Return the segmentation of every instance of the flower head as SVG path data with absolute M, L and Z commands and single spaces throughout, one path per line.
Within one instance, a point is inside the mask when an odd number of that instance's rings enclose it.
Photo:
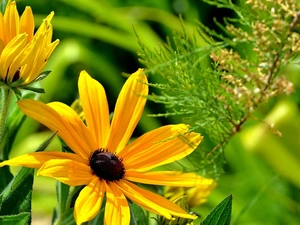
M 75 203 L 74 215 L 77 225 L 93 219 L 99 211 L 105 194 L 106 198 L 104 220 L 105 224 L 113 224 L 128 225 L 130 221 L 130 211 L 126 197 L 146 209 L 169 219 L 173 216 L 193 219 L 197 217 L 189 214 L 175 204 L 159 195 L 139 187 L 135 183 L 140 183 L 156 185 L 185 186 L 187 187 L 212 184 L 213 180 L 203 178 L 193 173 L 183 173 L 172 171 L 149 171 L 154 168 L 180 159 L 191 153 L 201 141 L 202 137 L 198 134 L 188 131 L 188 126 L 183 124 L 163 126 L 145 134 L 128 144 L 130 138 L 142 114 L 148 93 L 147 79 L 142 69 L 140 69 L 130 76 L 124 85 L 117 100 L 112 121 L 110 121 L 107 99 L 104 89 L 100 83 L 90 77 L 85 71 L 81 72 L 78 83 L 80 97 L 85 117 L 85 124 L 80 118 L 77 113 L 65 104 L 57 102 L 45 104 L 31 99 L 19 101 L 19 106 L 24 113 L 55 131 L 75 153 L 55 152 L 39 152 L 28 154 L 0 163 L 0 166 L 9 165 L 19 165 L 34 168 L 39 168 L 38 175 L 52 177 L 71 186 L 86 185 L 81 191 Z
M 16 6 L 16 2 L 8 1 L 4 15 L 0 12 L 0 85 L 3 83 L 11 87 L 18 87 L 23 86 L 32 82 L 40 75 L 48 59 L 59 42 L 59 39 L 51 43 L 52 35 L 52 26 L 50 22 L 54 14 L 52 11 L 44 20 L 38 29 L 34 34 L 34 20 L 32 11 L 30 7 L 26 7 L 21 17 L 19 15 Z

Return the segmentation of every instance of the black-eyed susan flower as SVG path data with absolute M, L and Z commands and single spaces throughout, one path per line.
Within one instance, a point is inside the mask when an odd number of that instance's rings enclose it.
M 19 106 L 26 115 L 42 123 L 54 131 L 58 131 L 58 134 L 75 153 L 55 152 L 39 152 L 28 154 L 0 163 L 0 166 L 9 165 L 17 165 L 34 168 L 39 168 L 38 175 L 51 177 L 71 186 L 84 185 L 75 203 L 74 215 L 77 225 L 93 219 L 100 210 L 104 196 L 106 196 L 104 223 L 109 224 L 128 225 L 130 221 L 130 211 L 126 197 L 145 209 L 170 219 L 174 216 L 179 217 L 195 219 L 196 215 L 191 215 L 175 204 L 159 195 L 139 187 L 136 183 L 159 185 L 181 186 L 188 187 L 192 186 L 212 184 L 213 180 L 203 178 L 193 173 L 184 173 L 172 171 L 150 171 L 156 167 L 181 159 L 191 153 L 202 140 L 202 136 L 188 130 L 188 126 L 183 124 L 163 126 L 147 133 L 128 144 L 130 138 L 142 114 L 148 93 L 147 79 L 142 68 L 130 76 L 124 85 L 117 100 L 112 120 L 110 124 L 108 104 L 103 86 L 88 75 L 85 71 L 81 72 L 78 83 L 80 97 L 85 117 L 85 124 L 80 118 L 76 112 L 67 105 L 57 102 L 45 104 L 31 99 L 19 101 Z
M 52 42 L 52 29 L 51 20 L 54 14 L 52 11 L 44 20 L 38 29 L 34 34 L 34 19 L 32 11 L 30 7 L 26 7 L 21 17 L 19 15 L 16 7 L 16 3 L 9 1 L 6 7 L 4 15 L 0 12 L 0 85 L 6 85 L 13 88 L 20 88 L 33 82 L 39 77 L 46 64 L 48 59 L 59 42 L 59 40 Z

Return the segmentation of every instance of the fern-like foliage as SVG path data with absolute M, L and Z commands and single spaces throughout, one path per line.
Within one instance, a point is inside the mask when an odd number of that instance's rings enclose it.
M 292 63 L 300 47 L 299 23 L 300 19 L 300 1 L 289 0 L 283 1 L 252 0 L 244 1 L 234 4 L 230 0 L 204 1 L 209 4 L 233 10 L 236 14 L 236 18 L 225 18 L 222 24 L 215 21 L 224 33 L 220 34 L 208 28 L 200 22 L 193 35 L 187 34 L 183 29 L 182 33 L 174 33 L 173 39 L 169 40 L 157 50 L 151 51 L 141 44 L 142 51 L 140 55 L 141 61 L 147 68 L 147 74 L 152 75 L 159 81 L 150 85 L 161 90 L 160 95 L 153 95 L 148 98 L 159 103 L 164 103 L 168 111 L 155 116 L 171 116 L 176 115 L 181 117 L 183 122 L 190 124 L 192 130 L 200 132 L 205 138 L 198 150 L 189 158 L 191 169 L 200 171 L 204 174 L 213 172 L 216 177 L 221 170 L 223 162 L 223 151 L 230 138 L 240 131 L 242 126 L 252 115 L 255 109 L 262 103 L 274 96 L 283 93 L 288 94 L 293 91 L 293 85 L 282 72 L 284 67 Z

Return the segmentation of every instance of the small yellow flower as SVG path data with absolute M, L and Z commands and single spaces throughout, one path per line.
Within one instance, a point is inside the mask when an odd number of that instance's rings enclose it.
M 207 198 L 216 186 L 216 183 L 211 183 L 211 184 L 195 186 L 193 187 L 180 187 L 168 186 L 165 188 L 165 192 L 164 196 L 173 202 L 179 199 L 183 196 L 185 196 L 185 200 L 189 208 L 195 207 L 200 205 L 206 202 Z
M 0 166 L 9 165 L 17 165 L 34 168 L 39 168 L 38 175 L 51 177 L 71 186 L 86 185 L 81 191 L 75 203 L 74 215 L 77 225 L 94 218 L 100 209 L 105 195 L 106 199 L 104 219 L 104 224 L 130 225 L 130 211 L 126 197 L 147 210 L 172 220 L 172 216 L 195 219 L 196 215 L 191 215 L 175 204 L 159 195 L 139 187 L 134 183 L 141 183 L 155 185 L 165 185 L 187 187 L 212 184 L 213 180 L 204 178 L 192 173 L 183 173 L 172 171 L 149 171 L 154 168 L 181 159 L 191 153 L 202 140 L 202 136 L 196 133 L 188 131 L 188 126 L 183 124 L 163 126 L 145 134 L 128 144 L 130 138 L 142 114 L 148 93 L 147 79 L 142 69 L 140 69 L 130 76 L 124 85 L 117 100 L 111 124 L 109 117 L 109 110 L 106 95 L 103 86 L 88 75 L 85 71 L 81 72 L 78 83 L 80 97 L 85 117 L 86 125 L 82 121 L 76 112 L 68 106 L 62 103 L 56 102 L 45 104 L 30 99 L 19 101 L 18 105 L 26 115 L 42 123 L 54 131 L 58 131 L 58 134 L 75 153 L 55 152 L 39 152 L 28 154 L 0 163 Z
M 0 11 L 0 85 L 3 83 L 11 87 L 23 86 L 32 82 L 40 75 L 47 62 L 48 59 L 59 42 L 59 39 L 51 43 L 52 35 L 52 29 L 51 20 L 55 12 L 51 12 L 44 20 L 34 35 L 34 20 L 32 11 L 30 7 L 27 7 L 20 18 L 16 6 L 16 2 L 12 2 L 8 1 L 4 15 Z

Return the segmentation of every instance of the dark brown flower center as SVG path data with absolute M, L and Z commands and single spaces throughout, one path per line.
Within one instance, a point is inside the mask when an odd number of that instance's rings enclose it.
M 123 165 L 122 160 L 123 159 L 119 159 L 115 154 L 108 152 L 103 149 L 101 149 L 93 152 L 90 157 L 90 167 L 93 171 L 93 173 L 97 175 L 100 178 L 110 181 L 118 180 L 122 179 L 125 173 L 124 163 Z

